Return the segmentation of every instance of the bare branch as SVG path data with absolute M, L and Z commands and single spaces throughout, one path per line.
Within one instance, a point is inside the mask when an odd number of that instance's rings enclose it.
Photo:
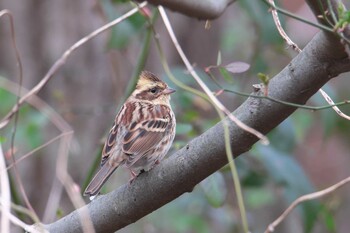
M 347 178 L 331 186 L 326 189 L 316 192 L 305 195 L 302 196 L 296 199 L 275 221 L 269 225 L 265 232 L 266 233 L 270 233 L 274 232 L 275 228 L 288 216 L 293 209 L 297 207 L 300 203 L 311 200 L 317 199 L 325 196 L 335 191 L 350 182 L 350 177 L 347 177 Z
M 8 16 L 10 24 L 12 46 L 14 50 L 18 68 L 18 78 L 19 84 L 17 89 L 17 95 L 16 106 L 20 105 L 19 104 L 21 88 L 23 80 L 23 72 L 22 63 L 18 48 L 17 47 L 16 39 L 14 27 L 14 22 L 12 14 L 13 13 L 6 9 L 1 11 L 0 12 L 0 18 L 3 16 Z M 31 204 L 28 199 L 27 195 L 24 189 L 22 180 L 19 174 L 16 164 L 16 160 L 14 155 L 15 147 L 14 148 L 15 140 L 15 134 L 16 136 L 19 115 L 18 112 L 15 112 L 14 117 L 14 124 L 12 129 L 11 142 L 11 147 L 10 147 L 12 163 L 13 163 L 14 169 L 15 178 L 20 190 L 20 192 L 27 206 L 33 214 L 33 215 L 37 215 L 36 214 Z
M 302 51 L 298 46 L 297 44 L 292 41 L 282 27 L 278 16 L 277 11 L 275 8 L 275 5 L 274 0 L 269 0 L 269 3 L 273 6 L 272 11 L 272 15 L 276 26 L 281 36 L 286 42 L 286 43 L 299 53 Z M 319 91 L 323 97 L 330 105 L 334 105 L 334 102 L 328 94 L 322 89 L 319 90 Z M 342 112 L 337 106 L 333 106 L 332 108 L 339 116 L 344 118 L 348 120 L 350 120 L 350 116 L 347 115 Z
M 35 149 L 19 158 L 16 162 L 9 165 L 7 169 L 14 167 L 14 164 L 17 164 L 27 158 L 38 150 L 39 150 L 58 139 L 60 139 L 60 147 L 64 145 L 62 137 L 63 138 L 73 134 L 73 130 L 65 120 L 51 107 L 45 102 L 37 96 L 35 94 L 29 98 L 25 99 L 26 102 L 35 108 L 48 118 L 49 118 L 52 123 L 57 127 L 57 129 L 61 131 L 61 134 L 53 139 L 52 139 Z M 29 91 L 26 89 L 11 81 L 4 78 L 0 78 L 0 86 L 16 96 L 18 93 L 18 88 L 20 87 L 20 97 L 27 94 Z M 49 199 L 49 205 L 47 208 L 51 207 L 50 211 L 51 215 L 55 215 L 54 208 L 55 210 L 59 203 L 59 198 L 61 194 L 57 192 L 53 195 L 51 191 L 50 197 L 55 195 L 56 199 Z M 30 216 L 36 223 L 40 220 L 36 217 L 33 212 Z M 48 211 L 44 212 L 48 214 Z
M 350 116 L 347 115 L 342 112 L 337 106 L 333 106 L 332 108 L 338 115 L 347 120 L 350 120 Z M 320 89 L 319 91 L 327 102 L 334 105 L 334 102 L 333 101 L 329 96 L 324 90 Z
M 286 42 L 286 43 L 296 51 L 299 53 L 301 52 L 301 50 L 298 46 L 297 44 L 292 41 L 284 30 L 280 22 L 277 11 L 275 8 L 275 4 L 274 0 L 268 0 L 269 2 L 273 7 L 271 10 L 271 11 L 276 27 L 278 30 L 281 36 Z
M 63 54 L 54 64 L 49 70 L 45 76 L 40 82 L 18 101 L 18 102 L 12 109 L 0 122 L 0 129 L 6 126 L 15 113 L 19 110 L 20 105 L 24 103 L 26 99 L 33 95 L 38 93 L 47 83 L 53 76 L 65 63 L 70 55 L 81 46 L 90 40 L 112 27 L 121 22 L 132 15 L 138 12 L 138 8 L 134 8 L 120 17 L 94 31 L 85 37 L 79 40 L 66 51 Z M 144 2 L 140 4 L 140 7 L 144 7 L 147 3 Z
M 180 56 L 189 72 L 205 92 L 212 102 L 215 105 L 223 112 L 236 124 L 244 130 L 254 135 L 260 139 L 265 145 L 269 144 L 267 137 L 263 135 L 263 134 L 251 127 L 250 127 L 242 122 L 233 115 L 229 111 L 215 96 L 213 93 L 201 79 L 194 70 L 193 66 L 191 64 L 187 58 L 179 44 L 173 31 L 167 16 L 163 8 L 159 6 L 159 10 L 169 34 Z
M 9 215 L 10 217 L 10 206 L 11 200 L 10 187 L 8 173 L 6 167 L 5 161 L 5 157 L 2 150 L 1 143 L 0 146 L 0 179 L 1 195 L 0 199 L 1 205 L 2 218 L 1 219 L 1 232 L 9 232 L 10 226 Z

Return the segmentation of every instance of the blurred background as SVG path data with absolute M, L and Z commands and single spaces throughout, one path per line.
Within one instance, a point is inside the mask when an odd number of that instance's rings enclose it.
M 236 162 L 241 181 L 249 225 L 251 232 L 261 232 L 286 209 L 291 202 L 301 195 L 325 188 L 350 175 L 349 137 L 350 124 L 331 110 L 313 111 L 300 109 L 268 135 L 272 145 L 266 146 L 257 143 L 251 151 L 240 156 Z M 70 126 L 74 132 L 68 162 L 68 171 L 78 188 L 82 189 L 97 166 L 103 140 L 111 126 L 119 106 L 124 100 L 130 79 L 138 63 L 148 28 L 145 17 L 137 14 L 110 30 L 86 43 L 70 56 L 65 64 L 39 93 L 38 97 L 57 112 Z M 211 28 L 205 29 L 205 22 L 169 11 L 169 17 L 181 46 L 207 85 L 214 91 L 221 89 L 204 72 L 205 67 L 216 65 L 219 51 L 223 65 L 236 61 L 250 63 L 250 70 L 241 74 L 222 75 L 217 71 L 213 72 L 222 87 L 247 93 L 252 92 L 252 84 L 260 83 L 256 73 L 263 73 L 273 77 L 298 54 L 288 48 L 279 35 L 266 5 L 261 1 L 238 1 L 229 7 L 221 17 L 210 22 Z M 52 65 L 71 45 L 91 32 L 121 15 L 132 7 L 126 1 L 40 0 L 25 1 L 15 0 L 0 0 L 0 9 L 9 9 L 13 13 L 18 46 L 23 64 L 23 87 L 30 89 L 41 80 Z M 224 167 L 197 186 L 192 193 L 186 194 L 133 224 L 119 232 L 167 232 L 171 233 L 214 232 L 242 232 L 240 216 L 229 168 Z M 41 220 L 45 223 L 50 223 L 74 210 L 73 205 L 57 179 L 55 171 L 59 152 L 59 140 L 56 140 L 24 159 L 17 165 L 28 199 Z M 277 228 L 277 232 L 349 232 L 350 198 L 350 185 L 345 187 L 318 201 L 310 201 L 300 206 Z M 152 36 L 145 69 L 160 75 L 170 86 L 179 89 L 172 99 L 172 105 L 177 117 L 177 134 L 171 154 L 190 140 L 215 124 L 219 120 L 213 108 L 205 101 L 177 87 L 165 74 L 156 45 Z M 49 108 L 39 103 L 39 110 L 26 103 L 20 110 L 15 144 L 17 160 L 62 133 L 43 112 Z M 16 97 L 11 90 L 17 90 L 13 83 L 18 83 L 18 70 L 11 42 L 11 32 L 7 18 L 0 18 L 0 119 L 16 104 Z M 160 19 L 154 24 L 168 63 L 176 78 L 193 87 L 200 89 L 185 69 Z M 311 40 L 318 30 L 306 24 L 281 15 L 282 23 L 291 39 L 302 48 Z M 331 81 L 324 88 L 336 103 L 349 98 L 349 74 L 344 74 Z M 303 0 L 286 1 L 277 1 L 280 6 L 310 21 L 316 20 Z M 126 170 L 118 169 L 105 186 L 102 192 L 109 192 L 129 180 Z M 231 93 L 223 93 L 218 98 L 232 111 L 246 99 Z M 9 155 L 13 122 L 0 131 L 0 140 L 4 153 Z M 11 168 L 12 190 L 12 201 L 18 205 L 26 206 Z M 320 106 L 327 104 L 318 93 L 307 104 Z M 50 205 L 50 192 L 56 193 L 58 205 Z M 28 223 L 32 223 L 30 218 L 22 214 L 17 215 Z M 342 110 L 350 115 L 350 107 L 344 106 Z M 18 228 L 13 227 L 13 232 L 22 232 Z M 13 161 L 7 155 L 7 165 Z

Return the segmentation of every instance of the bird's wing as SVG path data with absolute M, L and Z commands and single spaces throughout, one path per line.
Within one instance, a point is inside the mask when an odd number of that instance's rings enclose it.
M 126 133 L 124 137 L 122 142 L 123 146 L 122 148 L 124 153 L 134 155 L 139 158 L 140 157 L 147 152 L 154 146 L 158 144 L 164 138 L 169 122 L 169 118 L 157 118 L 145 120 L 137 124 Z
M 152 147 L 156 145 L 162 140 L 166 133 L 170 120 L 168 111 L 164 109 L 154 108 L 155 114 L 148 114 L 149 117 L 138 122 L 131 122 L 133 118 L 131 113 L 137 109 L 135 105 L 131 105 L 127 106 L 125 104 L 119 112 L 109 133 L 102 152 L 101 168 L 115 151 L 121 149 L 125 154 L 132 155 L 135 159 L 134 163 L 152 148 Z M 124 136 L 118 135 L 119 131 L 120 131 L 122 127 Z M 121 143 L 121 147 L 117 147 L 115 143 Z M 120 156 L 122 161 L 125 157 Z M 120 141 L 117 140 L 121 137 Z
M 112 153 L 113 149 L 115 149 L 116 140 L 118 128 L 118 125 L 115 120 L 109 133 L 106 141 L 103 148 L 102 152 L 101 167 L 104 165 L 109 158 Z

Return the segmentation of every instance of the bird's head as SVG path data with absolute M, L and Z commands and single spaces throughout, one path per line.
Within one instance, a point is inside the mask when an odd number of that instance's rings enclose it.
M 157 77 L 156 75 L 150 72 L 146 71 L 142 71 L 140 75 L 139 79 L 137 83 L 136 88 L 132 94 L 132 97 L 137 100 L 142 101 L 151 102 L 154 104 L 165 104 L 165 105 L 169 104 L 170 98 L 170 94 L 174 93 L 176 91 L 173 89 L 168 87 L 168 85 Z

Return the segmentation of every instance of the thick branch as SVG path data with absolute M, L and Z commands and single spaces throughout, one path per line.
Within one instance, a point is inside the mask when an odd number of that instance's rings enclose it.
M 186 192 L 191 192 L 195 185 L 219 169 L 227 163 L 222 125 L 220 123 L 193 140 L 185 147 L 164 161 L 150 172 L 142 174 L 130 185 L 125 185 L 109 193 L 98 198 L 87 205 L 95 228 L 97 232 L 113 232 L 134 222 L 164 205 Z M 346 58 L 346 54 L 334 48 L 341 46 L 338 39 L 327 36 L 321 31 L 296 58 L 276 76 L 272 79 L 269 85 L 269 95 L 274 98 L 301 104 L 305 103 L 313 94 L 333 77 L 350 70 L 350 61 Z M 271 102 L 265 99 L 248 98 L 233 114 L 248 125 L 264 133 L 268 133 L 270 131 L 294 112 L 295 108 Z M 248 151 L 257 140 L 255 137 L 243 131 L 231 122 L 229 127 L 231 135 L 232 148 L 234 155 L 238 156 L 244 152 Z M 63 232 L 82 232 L 77 210 L 65 217 L 45 227 L 52 233 Z M 254 94 L 262 94 L 259 90 Z
M 200 19 L 206 20 L 218 18 L 225 10 L 228 6 L 236 0 L 178 0 L 148 0 L 148 2 L 154 5 L 161 5 L 171 10 L 179 12 L 190 17 L 194 17 Z M 143 0 L 136 0 L 140 2 Z

